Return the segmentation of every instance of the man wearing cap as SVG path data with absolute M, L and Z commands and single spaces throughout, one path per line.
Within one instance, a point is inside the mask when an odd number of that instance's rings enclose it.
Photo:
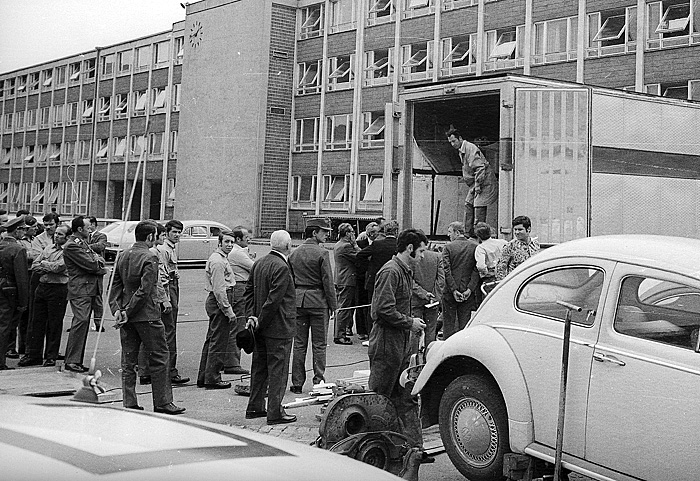
M 218 248 L 210 255 L 205 268 L 205 288 L 209 293 L 205 303 L 205 307 L 209 320 L 209 325 L 202 351 L 197 380 L 197 386 L 209 389 L 225 389 L 231 387 L 231 383 L 221 380 L 221 372 L 224 368 L 224 363 L 228 342 L 231 323 L 237 322 L 232 306 L 234 299 L 233 289 L 235 285 L 234 274 L 228 260 L 228 256 L 232 249 L 235 241 L 233 234 L 230 230 L 225 229 L 220 231 Z
M 0 241 L 0 370 L 8 370 L 5 359 L 10 338 L 14 333 L 21 313 L 27 310 L 29 294 L 29 285 L 26 249 L 17 242 L 25 235 L 27 228 L 23 216 L 4 222 L 3 226 L 6 230 L 6 234 Z
M 95 298 L 101 294 L 99 287 L 102 277 L 106 273 L 104 259 L 92 250 L 87 243 L 87 239 L 89 232 L 89 220 L 82 216 L 78 216 L 72 220 L 71 226 L 72 234 L 64 246 L 64 260 L 69 277 L 68 284 L 68 297 L 73 315 L 70 333 L 66 346 L 65 369 L 74 372 L 85 372 L 89 369 L 83 365 L 85 346 L 89 329 L 90 314 L 95 303 Z
M 292 364 L 292 383 L 290 390 L 297 394 L 301 393 L 306 377 L 305 362 L 310 331 L 313 357 L 313 383 L 318 384 L 324 381 L 326 361 L 326 343 L 329 321 L 329 308 L 333 313 L 337 308 L 337 303 L 329 252 L 321 244 L 325 242 L 331 229 L 330 221 L 326 219 L 310 219 L 305 230 L 306 240 L 289 255 L 289 262 L 295 282 L 297 315 Z

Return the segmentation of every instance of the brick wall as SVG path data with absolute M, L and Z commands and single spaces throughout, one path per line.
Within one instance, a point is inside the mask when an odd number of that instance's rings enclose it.
M 525 1 L 498 1 L 500 2 L 489 3 L 485 5 L 484 16 L 484 26 L 485 30 L 491 30 L 495 29 L 515 26 L 524 24 L 525 14 Z
M 533 22 L 538 22 L 555 18 L 560 18 L 572 16 L 576 16 L 578 13 L 578 2 L 573 2 L 570 0 L 546 0 L 542 1 L 533 1 Z
M 467 33 L 476 33 L 478 20 L 477 15 L 477 7 L 466 8 L 445 12 L 442 15 L 440 20 L 441 24 L 441 38 Z
M 291 127 L 291 114 L 293 89 L 294 53 L 294 42 L 296 18 L 296 12 L 294 8 L 273 4 L 271 13 L 270 44 L 266 120 L 266 133 L 261 192 L 260 235 L 266 236 L 276 230 L 287 228 L 287 215 L 289 158 Z M 284 114 L 275 114 L 270 112 L 270 107 L 280 107 L 285 109 Z M 287 59 L 276 53 L 285 51 Z
M 585 61 L 584 76 L 584 83 L 591 85 L 616 88 L 635 84 L 635 55 L 624 55 L 622 56 L 615 56 L 596 59 L 589 59 Z
M 356 33 L 353 29 L 353 31 L 337 33 L 329 36 L 328 47 L 328 57 L 334 57 L 340 55 L 346 55 L 349 53 L 354 53 L 356 46 Z
M 666 49 L 659 51 L 649 52 L 645 54 L 645 69 L 644 84 L 657 83 L 669 83 L 686 82 L 691 79 L 700 79 L 700 50 L 697 46 L 680 48 Z M 635 84 L 633 79 L 630 85 Z

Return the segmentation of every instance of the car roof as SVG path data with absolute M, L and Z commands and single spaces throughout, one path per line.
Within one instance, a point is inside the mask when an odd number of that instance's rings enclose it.
M 0 454 L 6 479 L 36 479 L 48 475 L 53 481 L 93 479 L 114 480 L 149 479 L 185 480 L 194 479 L 230 479 L 233 472 L 238 479 L 285 480 L 291 479 L 326 480 L 332 474 L 333 480 L 380 479 L 400 479 L 373 467 L 334 453 L 250 431 L 180 417 L 176 418 L 113 406 L 81 403 L 69 400 L 44 399 L 3 395 L 0 399 Z
M 607 236 L 596 236 L 569 241 L 544 250 L 532 259 L 537 263 L 551 258 L 574 257 L 591 257 L 607 259 L 614 261 L 638 264 L 665 270 L 669 270 L 700 279 L 700 240 L 689 238 L 649 235 L 611 235 Z

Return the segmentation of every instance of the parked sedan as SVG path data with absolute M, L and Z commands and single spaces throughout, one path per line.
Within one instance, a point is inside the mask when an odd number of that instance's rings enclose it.
M 176 249 L 179 263 L 204 263 L 218 245 L 218 234 L 223 229 L 229 229 L 224 225 L 217 222 L 205 220 L 189 220 L 183 222 L 184 228 L 179 242 Z M 130 246 L 135 242 L 134 230 L 139 221 L 120 221 L 109 225 L 101 231 L 107 235 L 108 244 L 105 253 L 106 259 L 110 261 L 115 259 L 117 252 Z M 168 221 L 158 221 L 164 224 Z
M 697 334 L 700 327 L 700 240 L 652 236 L 605 236 L 572 241 L 545 250 L 521 265 L 491 292 L 465 329 L 429 347 L 426 363 L 414 387 L 414 394 L 421 393 L 424 418 L 439 425 L 444 445 L 453 463 L 471 481 L 501 479 L 504 454 L 511 451 L 552 462 L 555 455 L 564 322 L 568 310 L 556 301 L 564 301 L 582 308 L 580 312 L 573 312 L 563 449 L 563 467 L 600 480 L 697 480 L 697 455 L 700 449 L 700 347 Z
M 0 401 L 0 461 L 4 480 L 31 480 L 42 479 L 79 481 L 84 480 L 205 480 L 320 481 L 331 479 L 335 481 L 378 480 L 400 480 L 396 476 L 340 454 L 269 436 L 216 424 L 115 407 L 58 400 L 2 395 Z

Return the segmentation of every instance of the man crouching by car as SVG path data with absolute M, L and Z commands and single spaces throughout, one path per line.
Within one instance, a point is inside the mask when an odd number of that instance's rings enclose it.
M 369 390 L 387 396 L 395 406 L 405 435 L 418 447 L 422 447 L 422 434 L 417 401 L 411 397 L 411 390 L 400 386 L 399 378 L 403 370 L 408 367 L 411 354 L 411 332 L 419 332 L 425 328 L 425 323 L 419 318 L 411 317 L 411 302 L 413 279 L 412 269 L 415 263 L 422 258 L 427 244 L 427 238 L 422 232 L 414 229 L 408 229 L 401 232 L 397 239 L 397 254 L 378 271 L 375 282 L 371 310 L 371 315 L 374 322 L 369 339 L 369 353 L 370 367 Z

